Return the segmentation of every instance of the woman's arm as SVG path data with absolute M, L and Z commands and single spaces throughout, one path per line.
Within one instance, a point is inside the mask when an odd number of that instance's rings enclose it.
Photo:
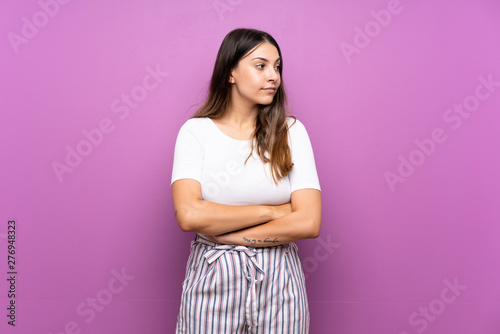
M 176 220 L 183 231 L 195 232 L 203 234 L 214 235 L 218 235 L 234 231 L 243 229 L 277 219 L 291 213 L 292 207 L 290 203 L 274 206 L 259 205 L 245 206 L 237 206 L 225 205 L 203 200 L 201 194 L 201 186 L 198 181 L 191 179 L 179 179 L 172 184 L 172 197 Z
M 212 241 L 225 244 L 235 244 L 254 247 L 268 247 L 304 239 L 318 237 L 320 232 L 322 207 L 321 200 L 321 191 L 314 189 L 302 189 L 294 191 L 291 195 L 291 200 L 292 212 L 289 214 L 260 225 L 221 235 L 215 236 L 208 236 Z

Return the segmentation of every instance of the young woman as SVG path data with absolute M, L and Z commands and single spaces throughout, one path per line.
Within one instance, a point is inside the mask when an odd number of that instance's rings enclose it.
M 283 59 L 277 42 L 267 32 L 251 29 L 235 29 L 224 38 L 217 55 L 207 100 L 181 128 L 176 141 L 171 186 L 176 219 L 182 230 L 198 233 L 192 243 L 183 288 L 180 311 L 177 320 L 177 333 L 229 334 L 242 333 L 308 333 L 309 313 L 304 277 L 295 241 L 319 236 L 321 223 L 321 193 L 311 144 L 306 130 L 301 122 L 287 115 L 287 100 L 282 79 Z

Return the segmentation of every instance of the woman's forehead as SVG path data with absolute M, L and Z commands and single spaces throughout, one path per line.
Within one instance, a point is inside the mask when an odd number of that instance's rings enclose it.
M 273 62 L 277 61 L 280 57 L 278 51 L 276 47 L 270 43 L 266 42 L 265 42 L 261 44 L 260 44 L 245 56 L 242 59 L 254 60 L 256 58 L 261 60 L 265 60 Z

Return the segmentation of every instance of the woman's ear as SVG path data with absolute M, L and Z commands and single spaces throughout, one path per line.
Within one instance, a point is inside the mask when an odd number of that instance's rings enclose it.
M 229 83 L 234 84 L 235 82 L 234 74 L 235 70 L 235 69 L 234 67 L 231 71 L 229 79 Z

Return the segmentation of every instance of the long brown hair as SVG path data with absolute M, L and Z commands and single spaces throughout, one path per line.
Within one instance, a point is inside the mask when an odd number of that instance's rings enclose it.
M 251 156 L 254 149 L 264 163 L 270 163 L 273 181 L 277 184 L 279 180 L 287 176 L 293 166 L 290 149 L 288 142 L 288 128 L 287 124 L 288 108 L 288 100 L 286 95 L 282 76 L 283 62 L 280 48 L 274 38 L 267 33 L 259 30 L 238 28 L 233 30 L 226 35 L 219 49 L 210 83 L 207 99 L 192 117 L 196 118 L 207 117 L 216 119 L 221 117 L 225 112 L 229 104 L 231 96 L 231 86 L 229 79 L 231 72 L 238 64 L 240 59 L 264 42 L 268 42 L 277 48 L 281 61 L 279 68 L 281 82 L 270 105 L 260 105 L 251 142 L 251 150 L 247 160 Z

